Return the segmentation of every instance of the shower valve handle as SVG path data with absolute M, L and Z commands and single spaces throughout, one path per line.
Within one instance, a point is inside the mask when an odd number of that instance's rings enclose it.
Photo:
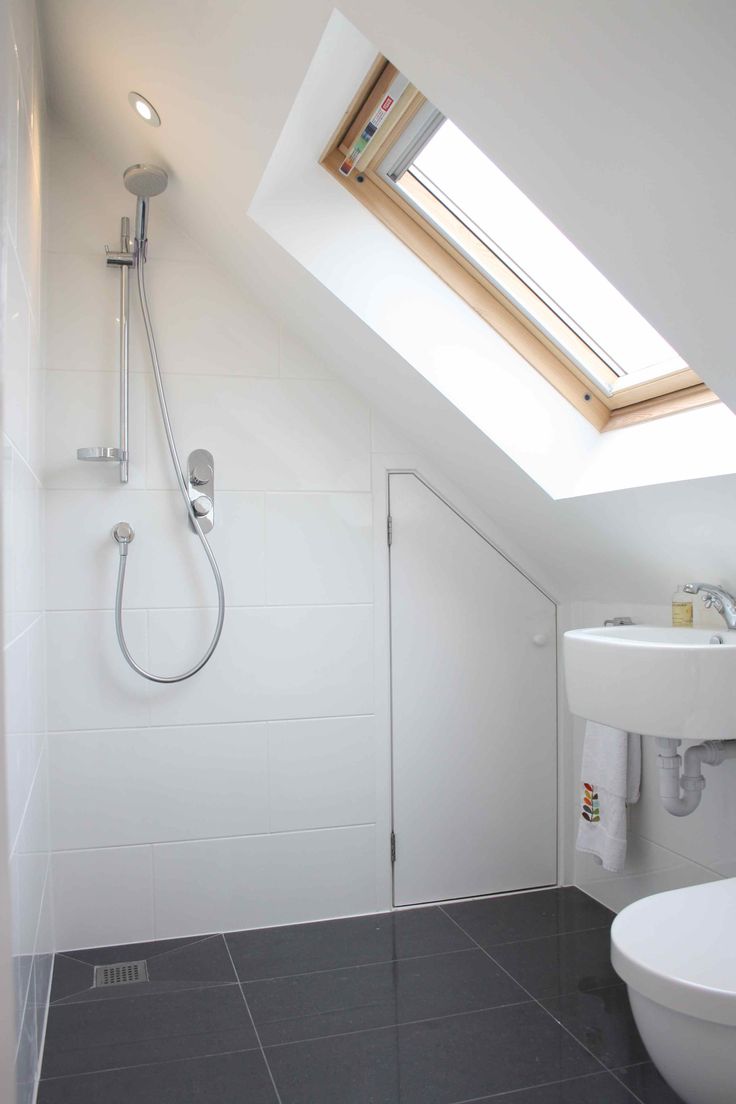
M 201 465 L 192 468 L 189 477 L 191 486 L 205 486 L 212 480 L 212 470 L 209 466 Z
M 195 514 L 199 517 L 203 517 L 210 513 L 213 508 L 212 500 L 207 495 L 200 495 L 200 496 L 192 500 L 192 506 Z

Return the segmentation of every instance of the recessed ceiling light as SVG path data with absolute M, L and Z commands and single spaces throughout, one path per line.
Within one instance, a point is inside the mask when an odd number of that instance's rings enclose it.
M 150 102 L 140 94 L 132 90 L 127 97 L 130 104 L 141 118 L 150 125 L 156 127 L 161 126 L 161 120 L 159 114 Z

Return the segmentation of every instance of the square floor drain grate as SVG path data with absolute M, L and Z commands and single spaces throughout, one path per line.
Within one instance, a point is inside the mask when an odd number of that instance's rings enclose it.
M 94 988 L 100 987 L 115 986 L 149 981 L 147 964 L 145 960 L 134 961 L 95 966 L 94 972 Z

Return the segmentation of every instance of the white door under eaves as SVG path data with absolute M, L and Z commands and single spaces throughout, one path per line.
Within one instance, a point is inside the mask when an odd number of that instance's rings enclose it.
M 394 904 L 404 905 L 484 895 L 554 884 L 557 878 L 556 606 L 545 594 L 416 475 L 400 473 L 388 477 L 392 536 L 390 551 L 394 869 Z

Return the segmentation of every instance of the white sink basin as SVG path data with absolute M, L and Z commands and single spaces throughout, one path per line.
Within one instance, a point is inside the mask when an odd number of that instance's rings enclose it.
M 704 629 L 647 627 L 637 625 L 574 630 L 564 633 L 564 665 L 568 700 L 571 711 L 579 716 L 633 732 L 689 740 L 736 739 L 736 631 Z M 723 644 L 712 643 L 718 637 Z

